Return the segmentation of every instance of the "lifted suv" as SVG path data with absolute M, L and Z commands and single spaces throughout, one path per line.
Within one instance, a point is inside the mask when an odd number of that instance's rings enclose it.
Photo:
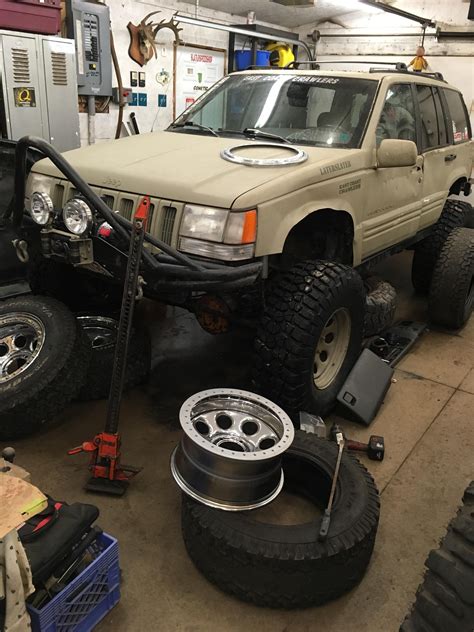
M 203 326 L 213 333 L 225 331 L 233 315 L 251 310 L 260 318 L 256 338 L 254 380 L 258 389 L 294 414 L 303 409 L 326 415 L 361 349 L 365 301 L 363 275 L 380 256 L 415 247 L 413 278 L 416 288 L 426 291 L 441 247 L 452 229 L 466 225 L 473 212 L 467 204 L 447 199 L 452 194 L 469 193 L 473 154 L 469 119 L 460 91 L 444 82 L 441 76 L 387 69 L 353 72 L 288 69 L 245 71 L 224 77 L 163 132 L 139 135 L 65 153 L 68 163 L 49 152 L 51 159 L 36 162 L 27 181 L 25 206 L 29 213 L 23 227 L 25 239 L 54 265 L 71 264 L 79 276 L 92 275 L 107 285 L 122 280 L 126 249 L 123 240 L 128 224 L 144 194 L 151 196 L 152 212 L 148 227 L 149 248 L 143 261 L 144 293 L 150 297 L 194 310 Z M 23 203 L 21 185 L 17 186 L 17 215 Z

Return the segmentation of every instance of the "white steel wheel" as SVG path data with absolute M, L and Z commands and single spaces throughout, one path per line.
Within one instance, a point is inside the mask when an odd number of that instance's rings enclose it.
M 344 308 L 340 308 L 334 312 L 325 325 L 318 341 L 314 357 L 313 372 L 313 379 L 315 387 L 320 390 L 324 390 L 330 386 L 338 374 L 344 362 L 348 350 L 351 333 L 351 318 L 348 310 Z

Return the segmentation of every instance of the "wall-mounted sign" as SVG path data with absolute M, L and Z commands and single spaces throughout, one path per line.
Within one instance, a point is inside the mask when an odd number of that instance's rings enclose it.
M 36 107 L 35 89 L 31 87 L 15 87 L 14 90 L 14 101 L 16 107 Z
M 226 61 L 226 49 L 202 47 L 197 45 L 180 45 L 176 49 L 174 74 L 175 88 L 174 117 L 179 115 L 192 104 L 218 80 L 225 75 Z

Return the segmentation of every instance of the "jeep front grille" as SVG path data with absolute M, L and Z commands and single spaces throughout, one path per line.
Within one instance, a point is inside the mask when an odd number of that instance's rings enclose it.
M 152 197 L 150 206 L 147 230 L 151 235 L 171 246 L 177 247 L 177 231 L 184 207 L 184 203 Z M 132 193 L 116 191 L 112 189 L 103 188 L 92 186 L 93 191 L 100 197 L 110 209 L 131 221 L 143 196 Z M 69 200 L 78 194 L 77 190 L 69 183 L 63 180 L 57 180 L 51 191 L 54 197 L 54 205 L 60 208 Z
M 153 224 L 154 215 L 155 209 L 155 204 L 151 203 L 150 205 L 148 219 L 147 228 L 147 232 L 151 232 Z
M 163 206 L 163 216 L 161 230 L 161 235 L 160 237 L 162 241 L 169 245 L 172 243 L 173 231 L 176 217 L 177 209 L 172 206 Z
M 56 184 L 53 190 L 52 201 L 53 199 L 53 204 L 54 208 L 59 209 L 63 208 L 62 207 L 65 189 L 65 186 L 61 184 Z
M 129 220 L 131 220 L 134 209 L 134 200 L 129 198 L 122 198 L 120 203 L 119 214 Z
M 106 205 L 112 210 L 114 210 L 114 204 L 115 200 L 113 196 L 105 194 L 101 196 Z

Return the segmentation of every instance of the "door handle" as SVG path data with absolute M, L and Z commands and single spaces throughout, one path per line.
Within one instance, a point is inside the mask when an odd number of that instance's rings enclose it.
M 444 157 L 445 162 L 447 162 L 454 161 L 457 157 L 457 155 L 455 154 L 450 154 Z

